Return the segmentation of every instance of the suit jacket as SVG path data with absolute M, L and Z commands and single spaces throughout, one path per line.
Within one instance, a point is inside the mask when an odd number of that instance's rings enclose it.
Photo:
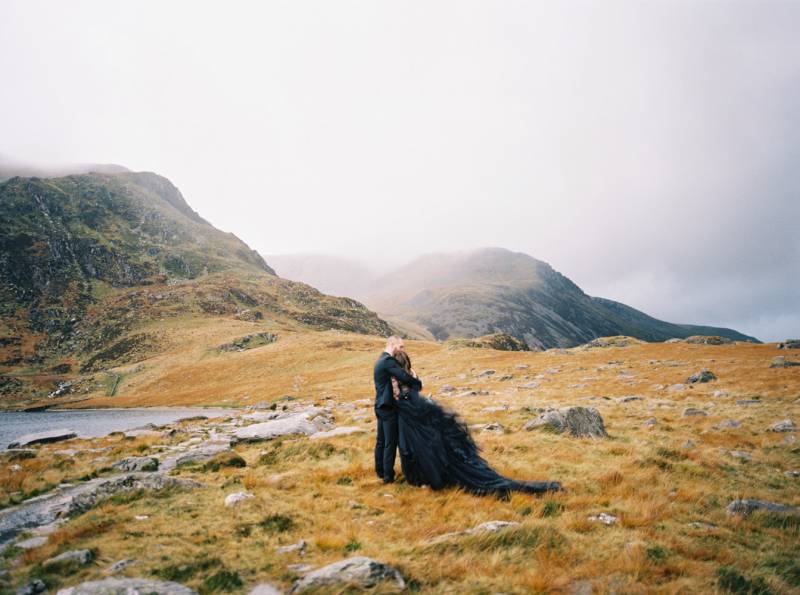
M 384 351 L 377 361 L 374 367 L 374 380 L 376 392 L 375 408 L 394 408 L 394 402 L 391 379 L 392 377 L 396 378 L 399 382 L 417 390 L 421 390 L 422 386 L 422 382 L 407 373 L 398 363 L 394 358 Z

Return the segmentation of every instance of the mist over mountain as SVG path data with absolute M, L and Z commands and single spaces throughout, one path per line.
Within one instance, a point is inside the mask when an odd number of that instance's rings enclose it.
M 451 253 L 440 253 L 423 256 L 380 277 L 371 276 L 339 288 L 360 300 L 399 327 L 404 322 L 420 327 L 437 339 L 472 338 L 498 332 L 506 333 L 526 342 L 531 348 L 571 347 L 602 336 L 628 335 L 649 341 L 660 341 L 700 334 L 718 335 L 737 340 L 756 340 L 735 330 L 724 328 L 664 322 L 616 301 L 589 296 L 576 284 L 544 262 L 525 254 L 498 248 L 484 248 L 479 250 Z M 303 263 L 294 267 L 295 279 L 315 285 L 315 271 L 324 270 L 327 278 L 333 275 L 331 271 L 307 256 L 296 258 Z
M 0 182 L 16 176 L 23 177 L 40 177 L 47 178 L 89 173 L 114 174 L 131 171 L 123 166 L 114 164 L 72 164 L 50 165 L 16 162 L 0 155 Z

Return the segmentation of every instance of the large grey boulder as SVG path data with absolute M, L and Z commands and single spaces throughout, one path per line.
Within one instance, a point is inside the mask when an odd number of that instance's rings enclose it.
M 85 549 L 80 550 L 75 550 L 67 551 L 46 560 L 42 563 L 42 567 L 46 570 L 55 571 L 73 571 L 90 563 L 94 557 L 92 551 Z
M 772 361 L 769 368 L 783 368 L 800 366 L 800 362 L 796 361 L 788 360 L 783 356 L 776 356 Z
M 547 428 L 560 433 L 567 432 L 574 437 L 607 437 L 602 417 L 596 408 L 576 407 L 565 407 L 544 412 L 539 416 L 525 424 L 522 428 L 528 431 L 538 428 Z
M 688 377 L 686 382 L 690 384 L 699 383 L 706 383 L 717 379 L 714 373 L 706 369 L 704 369 Z
M 35 444 L 44 444 L 67 440 L 77 437 L 77 433 L 70 429 L 57 429 L 43 432 L 27 434 L 20 437 L 15 441 L 9 444 L 7 448 L 11 449 L 18 448 Z
M 769 426 L 768 431 L 775 432 L 794 432 L 797 428 L 792 419 L 785 419 L 776 422 Z
M 786 341 L 782 342 L 778 345 L 778 349 L 800 349 L 800 339 L 787 339 Z
M 233 440 L 237 442 L 254 442 L 263 441 L 286 435 L 311 435 L 329 429 L 331 423 L 330 419 L 325 413 L 321 413 L 317 410 L 310 410 L 295 413 L 276 419 L 239 428 L 233 433 Z
M 143 456 L 145 457 L 129 457 L 121 460 L 113 464 L 112 468 L 125 472 L 140 471 L 157 471 L 160 462 L 154 457 Z
M 333 563 L 308 573 L 302 578 L 295 582 L 289 593 L 296 593 L 319 590 L 324 588 L 350 585 L 362 588 L 371 588 L 383 582 L 393 583 L 396 588 L 401 589 L 406 588 L 404 578 L 398 570 L 386 564 L 364 556 L 356 556 Z
M 231 449 L 231 441 L 226 437 L 206 441 L 169 455 L 164 458 L 160 464 L 161 471 L 167 471 L 179 466 L 196 464 L 207 461 L 220 453 Z
M 768 501 L 753 499 L 739 499 L 731 502 L 726 509 L 728 515 L 739 515 L 746 516 L 756 511 L 763 511 L 782 514 L 793 515 L 800 515 L 800 508 Z
M 130 578 L 107 578 L 102 580 L 85 582 L 75 586 L 59 590 L 56 595 L 198 595 L 195 591 L 178 583 L 148 579 Z

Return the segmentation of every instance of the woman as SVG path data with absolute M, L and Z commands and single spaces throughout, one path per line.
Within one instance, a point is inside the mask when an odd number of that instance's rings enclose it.
M 506 498 L 511 491 L 534 493 L 563 490 L 560 483 L 553 481 L 520 481 L 507 478 L 495 472 L 481 456 L 468 428 L 455 413 L 446 409 L 431 399 L 422 397 L 418 391 L 401 384 L 392 378 L 393 389 L 398 411 L 399 441 L 402 470 L 407 482 L 413 485 L 427 485 L 436 490 L 456 485 L 473 494 L 493 494 Z M 416 378 L 409 356 L 401 350 L 394 356 L 401 367 Z

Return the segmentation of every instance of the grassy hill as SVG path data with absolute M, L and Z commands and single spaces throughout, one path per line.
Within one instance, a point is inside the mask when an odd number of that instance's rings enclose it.
M 15 406 L 42 397 L 67 381 L 74 385 L 69 391 L 93 389 L 97 383 L 86 375 L 169 351 L 172 342 L 184 340 L 171 330 L 218 320 L 238 321 L 244 331 L 322 329 L 337 329 L 381 335 L 391 332 L 390 326 L 353 299 L 329 297 L 304 284 L 280 279 L 260 256 L 234 235 L 217 230 L 196 213 L 167 179 L 152 173 L 127 173 L 89 174 L 47 179 L 14 177 L 0 185 L 0 397 L 4 406 Z

